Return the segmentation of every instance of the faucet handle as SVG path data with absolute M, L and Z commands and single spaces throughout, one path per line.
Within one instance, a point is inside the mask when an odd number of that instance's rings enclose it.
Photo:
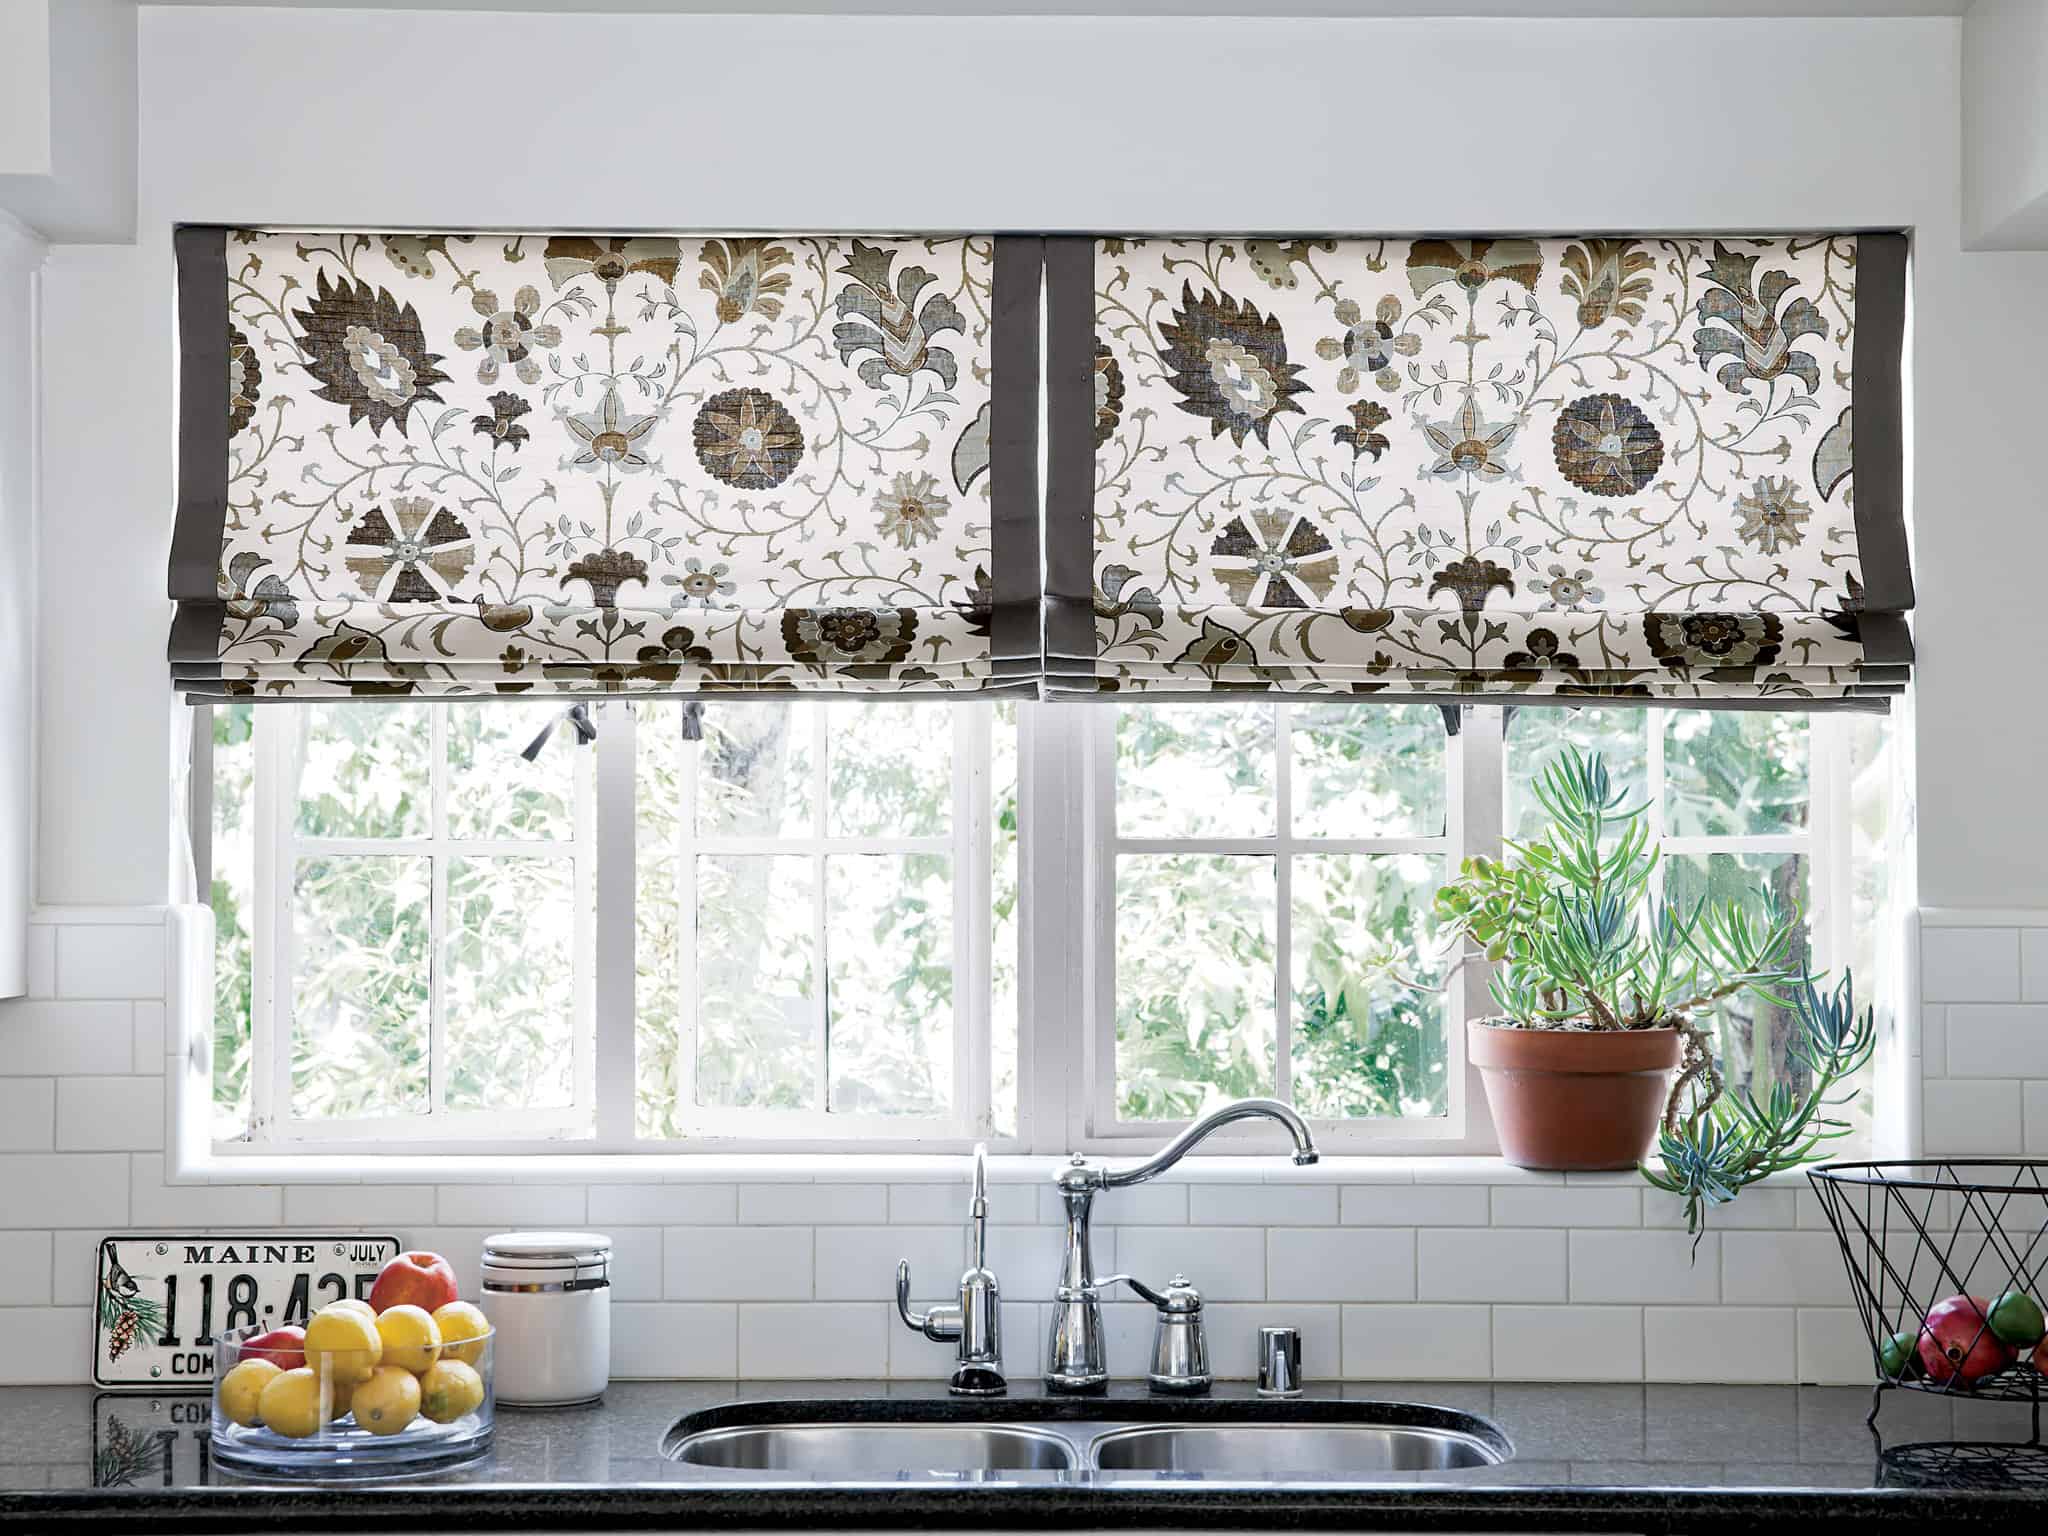
M 896 1305 L 900 1318 L 907 1327 L 935 1341 L 945 1342 L 960 1339 L 963 1329 L 962 1309 L 956 1305 L 939 1306 L 924 1312 L 913 1311 L 909 1306 L 910 1286 L 910 1268 L 907 1260 L 901 1260 L 897 1266 L 895 1291 Z

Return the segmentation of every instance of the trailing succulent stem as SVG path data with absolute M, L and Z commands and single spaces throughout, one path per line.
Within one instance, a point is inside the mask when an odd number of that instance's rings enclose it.
M 1683 1037 L 1683 1057 L 1661 1119 L 1662 1170 L 1644 1169 L 1649 1182 L 1683 1196 L 1694 1239 L 1703 1231 L 1707 1210 L 1759 1179 L 1812 1159 L 1818 1146 L 1848 1128 L 1826 1112 L 1854 1096 L 1827 1097 L 1869 1059 L 1875 1031 L 1872 1015 L 1855 1018 L 1849 977 L 1827 996 L 1792 958 L 1800 945 L 1801 914 L 1763 889 L 1757 902 L 1673 906 L 1651 894 L 1659 856 L 1649 837 L 1645 805 L 1628 806 L 1601 757 L 1566 748 L 1538 777 L 1533 790 L 1549 821 L 1542 835 L 1529 842 L 1507 842 L 1511 860 L 1469 859 L 1437 895 L 1437 907 L 1450 930 L 1494 966 L 1489 989 L 1507 1024 L 1528 1029 L 1627 1030 L 1675 1027 Z M 1793 1011 L 1801 1022 L 1790 1055 L 1813 1085 L 1801 1093 L 1781 1085 L 1760 1101 L 1751 1090 L 1728 1092 L 1706 1020 L 1718 1005 L 1741 994 Z

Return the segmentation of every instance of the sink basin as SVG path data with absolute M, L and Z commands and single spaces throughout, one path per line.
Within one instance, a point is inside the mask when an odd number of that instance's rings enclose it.
M 669 1452 L 676 1461 L 704 1467 L 784 1472 L 830 1480 L 866 1480 L 907 1476 L 944 1478 L 983 1472 L 1027 1470 L 1069 1471 L 1078 1464 L 1074 1447 L 1061 1436 L 1013 1425 L 985 1423 L 797 1423 L 712 1429 L 685 1436 Z
M 1389 1472 L 1433 1471 L 1496 1465 L 1505 1459 L 1501 1451 L 1477 1435 L 1446 1428 L 1406 1425 L 1239 1423 L 1141 1425 L 1114 1430 L 1093 1440 L 1090 1460 L 1099 1470 L 1163 1472 L 1255 1479 L 1288 1476 L 1320 1476 L 1336 1480 Z

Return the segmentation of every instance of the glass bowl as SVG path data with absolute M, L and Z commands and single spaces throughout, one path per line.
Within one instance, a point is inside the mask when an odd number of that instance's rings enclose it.
M 488 1451 L 494 1431 L 493 1332 L 439 1347 L 437 1357 L 421 1371 L 383 1359 L 384 1350 L 331 1350 L 302 1365 L 251 1344 L 268 1329 L 253 1327 L 226 1332 L 216 1340 L 210 1435 L 213 1460 L 227 1469 L 263 1477 L 320 1479 L 391 1476 L 450 1467 L 480 1458 Z M 236 1375 L 236 1368 L 253 1359 L 266 1359 L 276 1370 L 255 1369 Z M 263 1389 L 288 1377 L 290 1382 L 266 1399 Z

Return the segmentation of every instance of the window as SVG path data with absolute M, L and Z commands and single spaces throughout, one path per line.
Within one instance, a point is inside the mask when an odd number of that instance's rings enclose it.
M 555 704 L 369 702 L 305 707 L 217 706 L 211 716 L 211 892 L 217 920 L 215 1136 L 231 1150 L 403 1145 L 594 1150 L 997 1148 L 1053 1152 L 1151 1136 L 1225 1098 L 1271 1093 L 1297 1105 L 1333 1151 L 1488 1151 L 1491 1136 L 1464 1063 L 1463 1023 L 1488 1009 L 1483 970 L 1449 965 L 1433 915 L 1434 890 L 1459 861 L 1532 829 L 1531 776 L 1565 742 L 1602 753 L 1651 814 L 1669 900 L 1720 899 L 1762 881 L 1802 906 L 1813 965 L 1856 968 L 1859 996 L 1881 998 L 1897 830 L 1891 728 L 1881 716 L 1467 707 L 1452 733 L 1440 708 L 1321 700 L 1022 705 L 790 699 L 597 705 L 595 744 L 579 748 Z M 1745 1004 L 1716 1021 L 1731 1077 L 1763 1088 L 1786 1073 L 1782 1013 Z

